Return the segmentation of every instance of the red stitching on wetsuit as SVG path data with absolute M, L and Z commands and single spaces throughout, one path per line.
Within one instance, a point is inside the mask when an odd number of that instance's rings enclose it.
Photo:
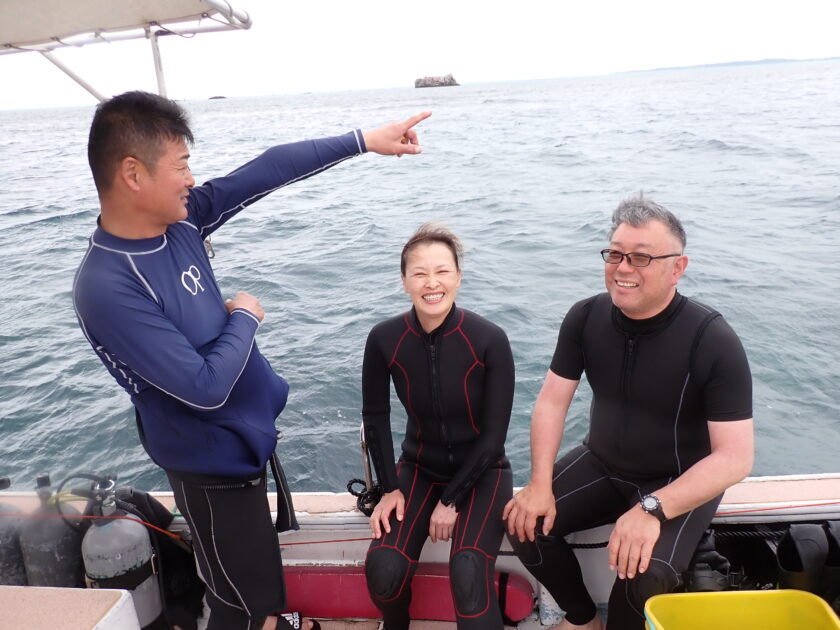
M 419 337 L 421 336 L 419 332 L 414 329 L 411 325 L 410 319 L 409 314 L 410 316 L 410 311 L 404 313 L 404 320 L 407 327 L 409 331 L 411 331 L 415 336 Z
M 487 600 L 484 609 L 477 613 L 470 615 L 461 614 L 457 609 L 457 604 L 455 607 L 457 615 L 463 618 L 474 618 L 479 617 L 485 614 L 489 608 L 490 602 L 490 598 L 495 592 L 495 577 L 492 573 L 490 562 L 485 562 L 485 582 L 487 587 L 485 591 L 487 594 Z
M 408 412 L 416 420 L 417 424 L 416 438 L 420 446 L 417 453 L 417 462 L 420 463 L 420 458 L 423 448 L 423 443 L 421 439 L 420 440 L 422 423 L 420 418 L 413 410 L 413 406 L 411 400 L 411 385 L 410 378 L 407 371 L 396 359 L 398 353 L 402 343 L 409 331 L 412 332 L 415 336 L 419 336 L 411 327 L 407 311 L 404 315 L 404 320 L 406 324 L 406 330 L 401 336 L 396 346 L 389 364 L 389 368 L 394 365 L 400 369 L 404 376 L 406 385 L 406 396 L 408 403 Z
M 484 368 L 484 363 L 480 361 L 478 357 L 470 340 L 466 334 L 461 328 L 461 325 L 459 321 L 458 327 L 450 332 L 459 332 L 463 338 L 466 342 L 476 362 Z M 463 314 L 462 316 L 462 322 L 463 320 Z
M 491 559 L 494 557 L 479 548 L 474 546 L 465 546 L 458 549 L 459 552 L 465 550 L 470 550 L 475 551 L 486 557 L 487 559 Z
M 415 464 L 414 469 L 413 477 L 409 493 L 409 497 L 405 501 L 405 508 L 410 504 L 413 497 L 413 494 L 419 472 L 419 469 Z M 403 519 L 400 524 L 396 539 L 396 544 L 400 544 L 399 543 L 400 536 L 405 522 Z M 410 529 L 409 534 L 410 536 Z M 412 525 L 413 528 L 413 522 Z
M 406 385 L 406 396 L 408 400 L 409 412 L 412 416 L 418 419 L 418 426 L 419 424 L 419 417 L 413 411 L 413 407 L 411 404 L 411 387 L 410 378 L 406 369 L 398 362 L 394 361 L 392 365 L 396 366 L 402 373 L 404 377 Z
M 463 323 L 465 315 L 463 309 L 462 311 L 461 309 L 460 314 L 461 315 L 460 320 L 453 330 L 449 331 L 448 333 L 444 333 L 444 337 L 448 336 L 452 334 L 457 331 L 460 331 L 461 324 Z
M 426 495 L 423 500 L 418 509 L 416 516 L 409 529 L 406 539 L 405 545 L 407 545 L 408 540 L 410 540 L 413 528 L 416 524 L 419 519 L 419 516 L 422 512 L 423 508 L 428 500 L 431 493 L 435 485 L 441 485 L 439 484 L 431 484 L 428 489 Z M 415 468 L 415 475 L 417 472 L 417 468 Z M 398 543 L 399 541 L 399 535 L 398 537 Z
M 457 545 L 458 549 L 463 548 L 464 539 L 467 530 L 472 509 L 474 505 L 476 493 L 474 485 L 471 491 L 471 495 L 469 507 L 466 518 L 460 544 Z M 451 556 L 453 555 L 455 550 L 455 546 L 453 543 Z
M 492 570 L 494 565 L 492 556 L 477 547 L 463 547 L 458 551 L 469 550 L 476 551 L 485 557 L 485 583 L 487 596 L 487 600 L 484 609 L 474 614 L 466 615 L 460 612 L 453 596 L 453 602 L 456 613 L 456 615 L 462 618 L 474 618 L 479 617 L 485 614 L 489 608 L 491 600 L 490 599 L 496 591 L 495 586 L 495 577 Z
M 488 518 L 494 504 L 498 489 L 501 479 L 501 474 L 502 470 L 500 467 L 497 472 L 497 480 L 494 489 L 492 498 L 491 498 L 487 512 L 485 513 L 485 517 L 474 543 L 477 546 L 480 542 L 480 537 L 486 524 Z
M 455 550 L 457 540 L 461 526 L 462 520 L 460 513 L 456 518 L 456 520 L 452 538 L 452 543 L 450 546 L 450 560 Z
M 371 546 L 366 553 L 366 558 L 373 550 L 380 549 L 390 549 L 395 551 L 401 555 L 405 558 L 411 563 L 416 563 L 417 561 L 413 560 L 403 551 L 397 547 L 389 544 L 385 544 L 385 535 L 383 535 L 381 540 L 377 541 L 373 541 L 374 544 L 378 542 L 378 546 Z
M 385 548 L 394 550 L 408 560 L 409 564 L 408 568 L 405 573 L 403 580 L 396 595 L 389 599 L 383 599 L 376 597 L 371 593 L 372 598 L 382 602 L 389 602 L 398 599 L 402 593 L 410 576 L 414 577 L 411 570 L 411 564 L 417 564 L 417 561 L 412 560 L 401 550 L 390 545 L 383 545 L 376 547 L 369 548 L 369 549 L 366 555 L 366 564 L 367 562 L 367 556 L 369 556 L 372 551 Z
M 399 340 L 395 348 L 389 363 L 389 367 L 394 364 L 395 360 L 405 336 L 411 331 L 410 327 L 404 331 Z
M 421 458 L 420 458 L 423 448 L 423 441 L 420 439 L 422 423 L 418 414 L 413 411 L 413 406 L 411 400 L 411 387 L 410 378 L 406 369 L 398 362 L 391 363 L 399 368 L 403 374 L 406 386 L 406 396 L 408 403 L 408 414 L 415 419 L 417 424 L 416 438 L 420 446 L 417 453 L 417 462 L 419 463 Z
M 480 432 L 476 426 L 472 410 L 468 389 L 468 379 L 470 374 L 476 366 L 476 365 L 482 365 L 477 360 L 466 372 L 463 385 L 466 404 L 471 425 L 474 431 L 479 436 Z
M 475 423 L 470 400 L 467 383 L 470 374 L 477 365 L 485 368 L 485 364 L 479 360 L 471 341 L 461 327 L 465 317 L 464 311 L 461 311 L 461 317 L 456 327 L 448 333 L 445 333 L 444 336 L 448 336 L 456 332 L 459 333 L 466 343 L 473 357 L 475 362 L 467 371 L 464 378 L 464 394 L 469 417 L 472 428 L 477 435 L 481 434 Z
M 479 360 L 473 347 L 469 339 L 461 328 L 463 322 L 466 314 L 461 309 L 460 314 L 460 320 L 454 329 L 443 335 L 445 338 L 457 331 L 465 341 L 475 361 L 475 362 L 467 371 L 464 378 L 464 394 L 471 425 L 476 434 L 480 436 L 480 432 L 476 426 L 473 415 L 469 397 L 467 383 L 469 375 L 477 364 L 484 368 L 484 364 Z

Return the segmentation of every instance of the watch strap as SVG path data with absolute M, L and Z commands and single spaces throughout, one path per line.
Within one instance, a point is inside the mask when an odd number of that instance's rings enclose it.
M 653 494 L 648 494 L 642 497 L 641 506 L 644 511 L 656 517 L 661 523 L 666 521 L 667 519 L 662 508 L 661 502 L 657 496 Z M 645 504 L 647 498 L 653 499 L 655 506 L 651 508 L 646 507 Z

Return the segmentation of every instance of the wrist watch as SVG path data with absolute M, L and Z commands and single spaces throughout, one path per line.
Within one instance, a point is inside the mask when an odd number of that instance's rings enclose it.
M 653 494 L 648 494 L 643 496 L 640 505 L 645 512 L 654 516 L 661 522 L 665 522 L 667 519 L 662 508 L 660 499 Z

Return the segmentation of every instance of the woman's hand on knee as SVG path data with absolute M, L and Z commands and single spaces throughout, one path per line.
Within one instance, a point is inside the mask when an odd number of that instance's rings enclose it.
M 448 541 L 452 536 L 458 514 L 455 506 L 447 506 L 438 501 L 430 519 L 429 535 L 433 543 L 439 540 L 444 541 Z
M 405 501 L 403 493 L 398 489 L 384 494 L 376 506 L 370 518 L 370 526 L 372 530 L 372 538 L 379 539 L 382 535 L 383 529 L 386 534 L 391 532 L 390 517 L 392 512 L 396 510 L 396 519 L 402 522 L 404 515 Z

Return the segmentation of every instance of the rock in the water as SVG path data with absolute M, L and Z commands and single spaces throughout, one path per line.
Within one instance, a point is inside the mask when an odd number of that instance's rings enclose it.
M 444 76 L 428 76 L 415 80 L 415 88 L 428 87 L 457 86 L 459 85 L 451 73 Z

